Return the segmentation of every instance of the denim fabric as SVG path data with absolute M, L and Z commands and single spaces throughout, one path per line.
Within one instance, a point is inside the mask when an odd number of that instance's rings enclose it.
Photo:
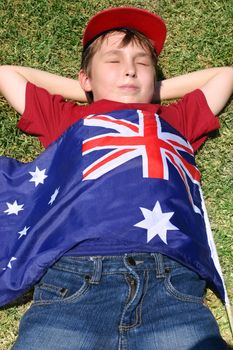
M 13 350 L 142 350 L 222 350 L 227 349 L 225 342 L 221 339 L 216 322 L 211 313 L 203 301 L 205 290 L 205 281 L 201 280 L 197 274 L 176 262 L 160 254 L 127 254 L 123 256 L 107 257 L 63 257 L 47 272 L 36 287 L 34 295 L 34 303 L 21 320 L 19 336 Z

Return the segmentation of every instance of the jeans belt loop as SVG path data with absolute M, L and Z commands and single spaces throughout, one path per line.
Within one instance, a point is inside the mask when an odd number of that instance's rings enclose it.
M 151 255 L 154 257 L 155 263 L 156 278 L 164 278 L 165 276 L 165 270 L 163 258 L 162 254 L 158 253 L 152 253 Z
M 91 257 L 90 260 L 93 261 L 93 274 L 90 280 L 90 283 L 94 284 L 98 284 L 100 282 L 102 273 L 102 257 Z

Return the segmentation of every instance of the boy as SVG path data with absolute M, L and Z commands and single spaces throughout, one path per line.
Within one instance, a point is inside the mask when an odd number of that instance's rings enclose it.
M 83 173 L 82 188 L 88 197 L 83 198 L 82 191 L 77 195 L 82 199 L 72 208 L 72 226 L 63 211 L 66 231 L 78 227 L 76 244 L 47 272 L 36 287 L 33 306 L 22 319 L 19 338 L 13 349 L 165 349 L 225 349 L 226 345 L 220 336 L 215 321 L 202 301 L 206 284 L 203 277 L 214 284 L 208 273 L 211 262 L 206 240 L 196 231 L 194 239 L 190 227 L 203 233 L 205 212 L 202 206 L 199 191 L 199 173 L 194 164 L 192 151 L 187 139 L 196 151 L 209 133 L 220 125 L 214 116 L 223 108 L 232 91 L 233 74 L 231 68 L 214 68 L 167 80 L 156 85 L 155 61 L 164 44 L 166 30 L 164 22 L 157 16 L 142 10 L 130 8 L 119 8 L 105 11 L 91 19 L 84 34 L 84 50 L 81 70 L 79 76 L 80 85 L 91 104 L 82 108 L 49 93 L 58 94 L 81 101 L 85 98 L 76 82 L 24 67 L 1 67 L 0 90 L 13 107 L 23 116 L 19 123 L 20 128 L 39 137 L 44 146 L 48 146 L 76 121 L 84 118 L 77 130 L 84 135 L 82 141 L 82 169 Z M 181 101 L 166 107 L 150 104 L 154 98 L 167 99 L 185 96 Z M 50 93 L 34 85 L 35 84 L 47 89 Z M 100 198 L 98 205 L 93 202 Z M 187 205 L 182 207 L 183 199 Z

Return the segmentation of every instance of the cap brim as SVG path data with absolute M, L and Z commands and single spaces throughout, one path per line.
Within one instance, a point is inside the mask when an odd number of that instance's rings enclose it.
M 136 30 L 145 35 L 149 39 L 150 39 L 156 51 L 157 55 L 159 55 L 163 47 L 166 37 L 166 27 L 165 23 L 162 18 L 148 11 L 142 9 L 129 7 L 121 7 L 119 8 L 111 8 L 103 11 L 97 14 L 91 18 L 84 32 L 83 39 L 83 46 L 85 47 L 89 44 L 104 32 L 114 29 L 121 28 L 127 28 Z

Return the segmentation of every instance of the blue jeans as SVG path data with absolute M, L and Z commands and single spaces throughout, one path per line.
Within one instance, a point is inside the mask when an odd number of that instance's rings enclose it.
M 127 254 L 123 256 L 107 257 L 63 257 L 46 273 L 35 289 L 34 302 L 30 309 L 26 312 L 21 321 L 18 340 L 12 349 L 17 350 L 142 350 L 225 350 L 227 346 L 220 336 L 217 324 L 211 313 L 203 301 L 205 290 L 205 281 L 201 280 L 197 274 L 176 262 L 160 254 Z

